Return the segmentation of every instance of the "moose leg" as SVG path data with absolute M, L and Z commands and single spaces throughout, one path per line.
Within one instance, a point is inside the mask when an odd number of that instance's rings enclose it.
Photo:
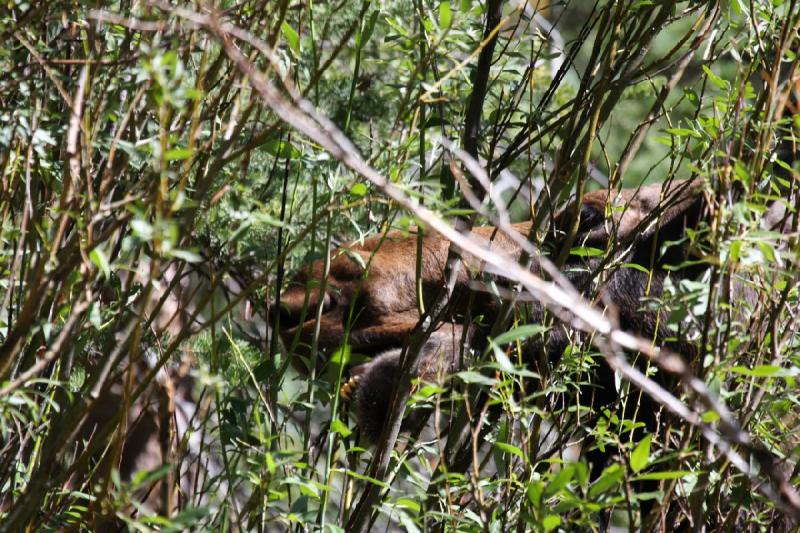
M 344 399 L 353 401 L 355 413 L 361 428 L 368 441 L 375 442 L 379 437 L 384 425 L 397 381 L 401 375 L 401 365 L 402 349 L 396 348 L 380 354 L 367 363 L 351 369 L 351 378 L 342 388 L 341 393 Z M 433 333 L 423 346 L 417 376 L 424 381 L 441 381 L 458 367 L 462 325 L 446 324 Z

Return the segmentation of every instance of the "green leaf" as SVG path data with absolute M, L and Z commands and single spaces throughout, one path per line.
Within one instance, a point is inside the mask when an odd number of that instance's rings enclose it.
M 292 158 L 293 159 L 300 156 L 300 151 L 290 143 L 277 139 L 273 139 L 263 144 L 264 149 L 270 154 L 276 157 Z
M 252 369 L 252 373 L 256 380 L 260 383 L 266 382 L 273 373 L 275 368 L 272 359 L 267 358 L 259 363 Z
M 363 183 L 356 183 L 349 191 L 350 195 L 354 196 L 361 197 L 365 196 L 368 192 L 367 186 Z
M 364 258 L 360 254 L 353 250 L 347 249 L 344 252 L 346 256 L 350 259 L 360 267 L 363 272 L 368 272 L 367 264 Z
M 519 448 L 513 445 L 503 442 L 496 442 L 495 447 L 503 452 L 509 453 L 517 456 L 524 459 L 524 455 L 523 451 Z
M 350 359 L 351 355 L 351 348 L 349 344 L 345 344 L 337 349 L 329 358 L 329 362 L 336 365 L 342 365 L 346 366 Z
M 351 430 L 340 420 L 336 418 L 331 421 L 330 428 L 331 432 L 339 434 L 343 437 L 347 437 L 351 434 Z
M 729 257 L 730 261 L 734 263 L 738 262 L 741 255 L 741 250 L 743 244 L 741 240 L 735 240 L 730 244 Z
M 532 481 L 528 486 L 526 490 L 527 496 L 529 500 L 533 505 L 538 507 L 541 503 L 541 499 L 543 492 L 543 482 L 536 480 L 538 481 Z
M 111 274 L 110 264 L 107 257 L 101 248 L 98 246 L 91 251 L 89 255 L 90 260 L 94 263 L 107 279 Z
M 714 74 L 708 66 L 704 65 L 702 67 L 708 78 L 710 82 L 718 88 L 722 90 L 729 90 L 729 82 Z
M 131 480 L 131 485 L 135 488 L 150 484 L 166 476 L 172 467 L 173 466 L 166 464 L 168 465 L 163 465 L 152 470 L 143 470 L 136 473 Z
M 541 375 L 531 371 L 522 366 L 513 366 L 507 356 L 504 353 L 502 356 L 507 364 L 495 363 L 490 363 L 487 367 L 499 370 L 505 373 L 520 377 L 533 379 L 537 380 L 541 380 Z
M 348 469 L 346 471 L 347 475 L 359 480 L 367 482 L 375 485 L 383 489 L 389 488 L 389 485 L 385 482 L 366 475 L 363 475 L 359 473 Z M 342 469 L 331 469 L 334 471 L 342 472 Z
M 196 528 L 197 524 L 212 511 L 210 507 L 201 506 L 199 507 L 188 507 L 173 517 L 168 526 L 162 529 L 163 532 L 184 531 Z
M 513 342 L 526 339 L 530 337 L 544 333 L 550 328 L 539 324 L 529 324 L 525 325 L 519 326 L 499 335 L 492 340 L 496 345 L 501 346 Z
M 409 533 L 421 533 L 420 530 L 415 523 L 413 518 L 407 513 L 400 510 L 399 509 L 397 513 L 401 526 L 402 524 L 402 529 Z
M 495 358 L 499 366 L 502 371 L 508 373 L 512 373 L 515 371 L 515 367 L 503 350 L 498 346 L 492 342 L 493 353 L 494 351 Z
M 452 15 L 450 2 L 446 0 L 442 1 L 439 7 L 439 24 L 440 28 L 449 28 L 451 24 L 452 20 Z
M 650 452 L 651 439 L 652 435 L 648 434 L 637 445 L 631 453 L 630 462 L 631 469 L 635 472 L 641 471 L 648 463 Z
M 287 22 L 283 22 L 281 26 L 282 33 L 289 47 L 295 55 L 299 55 L 300 51 L 300 39 L 299 35 Z
M 143 219 L 136 219 L 131 222 L 131 228 L 135 236 L 144 241 L 149 241 L 153 239 L 154 233 L 154 229 L 150 223 Z
M 372 12 L 363 29 L 361 32 L 361 34 L 358 45 L 363 47 L 367 43 L 371 37 L 374 30 L 375 25 L 380 12 L 376 10 Z
M 575 465 L 567 464 L 562 466 L 561 470 L 556 473 L 556 474 L 547 486 L 545 490 L 545 497 L 550 497 L 556 494 L 574 478 L 575 469 Z
M 542 524 L 544 531 L 551 531 L 556 528 L 561 524 L 561 517 L 558 515 L 548 515 L 543 519 Z
M 468 383 L 473 383 L 491 386 L 495 385 L 498 381 L 494 378 L 490 378 L 478 372 L 472 371 L 463 371 L 456 374 L 463 382 Z
M 593 499 L 600 495 L 605 493 L 614 488 L 621 482 L 624 474 L 623 468 L 619 465 L 612 465 L 604 470 L 601 476 L 591 487 L 588 494 L 589 498 Z
M 418 401 L 427 399 L 437 394 L 441 394 L 447 390 L 443 387 L 436 385 L 429 384 L 422 387 L 413 394 L 413 398 Z
M 633 263 L 625 263 L 620 266 L 623 268 L 628 268 L 639 271 L 641 272 L 649 275 L 650 271 L 645 267 L 639 264 Z
M 97 330 L 102 330 L 102 317 L 100 307 L 97 302 L 93 302 L 90 308 L 89 313 L 89 320 L 92 326 Z
M 273 217 L 267 213 L 256 212 L 249 215 L 255 222 L 266 224 L 275 227 L 288 227 L 287 223 Z M 293 229 L 289 228 L 290 232 Z
M 589 257 L 595 257 L 604 255 L 604 251 L 596 248 L 590 247 L 578 247 L 570 250 L 570 254 L 575 256 L 584 258 Z
M 751 377 L 767 378 L 768 377 L 792 377 L 800 374 L 800 369 L 796 368 L 796 367 L 789 369 L 773 365 L 757 365 L 752 368 L 748 368 L 743 366 L 730 367 L 729 371 L 735 373 Z
M 776 263 L 776 258 L 775 253 L 772 247 L 768 243 L 762 242 L 758 242 L 758 246 L 761 252 L 769 263 Z
M 180 259 L 188 263 L 200 263 L 203 261 L 203 257 L 197 253 L 186 250 L 177 249 L 169 252 L 168 256 L 169 255 L 178 259 Z
M 191 158 L 194 152 L 189 148 L 183 147 L 178 147 L 167 150 L 164 155 L 164 160 L 168 162 L 172 161 L 181 160 L 185 160 Z
M 54 138 L 49 131 L 41 129 L 37 129 L 34 133 L 32 140 L 34 145 L 38 145 L 45 144 L 54 146 L 58 143 Z
M 634 477 L 633 481 L 648 480 L 668 480 L 677 479 L 688 476 L 693 474 L 695 472 L 687 471 L 666 471 L 662 472 L 653 472 L 640 475 Z
M 419 502 L 407 497 L 401 497 L 395 503 L 396 505 L 416 512 L 420 512 L 421 506 Z
M 663 131 L 672 135 L 681 136 L 687 136 L 699 138 L 701 136 L 693 130 L 685 128 L 668 128 Z

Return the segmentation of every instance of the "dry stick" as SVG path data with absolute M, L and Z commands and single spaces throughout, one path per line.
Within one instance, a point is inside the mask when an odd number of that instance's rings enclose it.
M 9 313 L 7 321 L 7 336 L 11 329 L 11 324 L 15 322 L 12 313 L 12 297 L 15 292 L 15 285 L 19 274 L 22 283 L 23 272 L 22 263 L 25 246 L 28 240 L 28 227 L 34 212 L 31 196 L 31 161 L 33 157 L 34 143 L 29 141 L 26 152 L 25 175 L 25 198 L 23 208 L 22 219 L 19 229 L 18 242 L 8 277 L 6 292 L 0 305 L 0 309 L 7 309 Z M 32 118 L 32 131 L 37 128 L 40 107 L 38 103 Z
M 41 490 L 43 483 L 36 482 L 31 484 L 22 497 L 34 505 L 17 506 L 7 518 L 18 525 L 26 524 L 30 514 L 38 508 L 35 504 L 42 496 Z M 73 178 L 77 177 L 76 172 L 80 172 L 80 166 L 77 154 L 77 142 L 80 123 L 78 110 L 81 106 L 75 105 L 68 135 L 68 152 L 71 157 L 70 162 L 70 171 Z M 46 449 L 60 446 L 62 451 L 67 443 L 73 440 L 80 425 L 75 417 L 66 417 L 61 420 L 68 420 L 70 424 L 74 423 L 74 427 L 57 429 L 52 430 L 61 435 L 68 431 L 67 437 L 55 439 L 53 446 L 47 446 L 42 454 L 47 460 L 43 461 L 46 465 L 53 464 L 56 454 L 60 453 L 58 449 L 51 450 Z M 22 317 L 32 317 L 24 320 L 15 328 L 13 336 L 9 334 L 9 341 L 0 350 L 0 359 L 9 359 L 17 350 L 26 326 L 34 316 L 34 309 L 29 309 L 27 304 Z M 68 272 L 72 268 L 71 263 L 79 258 L 71 258 L 67 257 L 56 257 L 56 262 L 59 266 L 49 274 L 51 281 L 34 290 L 33 296 L 40 295 L 44 290 L 53 285 L 53 280 L 60 280 L 60 273 Z M 81 84 L 75 101 L 79 101 L 82 94 L 86 78 L 85 74 L 81 79 Z M 101 373 L 97 386 L 106 381 L 105 377 L 108 373 L 108 364 Z M 112 361 L 117 359 L 119 350 L 123 348 L 126 343 L 122 341 L 110 359 Z M 64 248 L 53 247 L 54 256 L 60 256 L 59 251 L 67 249 L 71 242 L 67 242 Z M 86 410 L 78 405 L 70 412 L 85 415 Z M 44 261 L 40 261 L 38 270 L 43 271 Z M 47 476 L 37 476 L 46 484 Z M 134 326 L 138 323 L 140 319 L 136 318 L 131 321 Z M 47 471 L 47 466 L 40 466 L 39 471 Z M 39 298 L 31 298 L 28 302 L 36 302 Z M 41 273 L 36 274 L 37 279 L 41 278 Z M 108 424 L 108 429 L 113 428 L 112 424 Z M 115 225 L 113 225 L 108 229 L 113 230 Z M 116 226 L 123 222 L 118 220 Z M 85 400 L 84 404 L 88 401 L 91 405 L 91 400 Z M 102 242 L 102 238 L 94 242 Z M 27 507 L 29 510 L 21 509 L 23 507 Z M 109 234 L 109 230 L 102 233 Z M 53 483 L 52 478 L 48 483 Z M 91 247 L 91 243 L 86 246 Z
M 117 422 L 122 413 L 117 413 L 95 437 L 91 439 L 79 459 L 75 461 L 63 472 L 56 476 L 52 476 L 52 467 L 57 463 L 60 452 L 63 452 L 67 444 L 75 441 L 80 431 L 83 422 L 97 400 L 97 396 L 91 393 L 79 399 L 61 415 L 45 437 L 37 468 L 30 477 L 30 482 L 8 513 L 0 525 L 0 531 L 21 531 L 29 526 L 32 515 L 36 513 L 49 485 L 67 478 L 72 472 L 79 471 L 101 444 L 112 430 L 117 427 Z M 119 361 L 128 347 L 131 336 L 140 322 L 138 315 L 134 315 L 129 321 L 116 347 L 109 356 L 106 366 L 110 366 L 110 361 Z M 98 378 L 98 383 L 105 383 L 108 372 L 103 371 Z M 91 388 L 98 389 L 97 383 Z
M 88 77 L 88 66 L 84 66 L 80 77 L 74 101 L 67 99 L 71 111 L 70 124 L 67 134 L 67 152 L 69 156 L 69 179 L 65 180 L 58 208 L 61 214 L 56 234 L 51 244 L 50 255 L 47 263 L 54 263 L 61 246 L 70 217 L 69 205 L 75 197 L 74 192 L 80 172 L 79 152 L 77 147 L 83 109 L 84 94 Z M 42 257 L 37 266 L 37 270 L 33 279 L 37 281 L 31 284 L 35 289 L 31 291 L 16 325 L 0 348 L 0 380 L 8 371 L 12 361 L 22 347 L 23 336 L 27 331 L 35 317 L 38 307 L 46 291 L 53 283 L 52 271 L 50 275 L 50 281 L 43 283 L 42 276 L 44 272 L 45 262 Z M 26 43 L 22 37 L 18 36 L 21 42 Z
M 89 306 L 92 300 L 88 299 L 80 302 L 74 306 L 70 315 L 59 334 L 50 347 L 38 361 L 24 372 L 14 381 L 7 384 L 0 390 L 0 397 L 5 397 L 18 388 L 26 384 L 43 370 L 61 354 L 65 344 L 69 340 L 73 340 L 69 337 L 78 321 Z
M 59 94 L 63 99 L 67 107 L 74 112 L 73 103 L 72 99 L 59 79 L 59 75 L 48 67 L 47 60 L 43 58 L 36 48 L 30 43 L 16 30 L 13 35 L 31 54 L 42 67 L 49 80 L 51 81 Z M 80 104 L 76 103 L 76 107 L 80 107 Z M 81 114 L 79 110 L 77 114 Z
M 628 167 L 639 150 L 650 128 L 661 115 L 660 111 L 667 98 L 683 76 L 700 43 L 704 40 L 711 28 L 712 23 L 716 20 L 716 16 L 719 11 L 718 5 L 715 5 L 713 12 L 706 19 L 689 49 L 680 59 L 675 69 L 669 79 L 662 87 L 645 120 L 639 124 L 625 147 L 620 160 L 610 179 L 611 183 L 615 183 L 623 177 Z
M 783 503 L 771 486 L 762 485 L 758 486 L 775 504 L 787 512 L 800 517 L 800 494 L 785 481 L 768 454 L 754 444 L 729 411 L 694 374 L 682 358 L 672 352 L 654 347 L 649 341 L 615 328 L 607 318 L 579 295 L 564 290 L 555 284 L 547 282 L 521 267 L 511 258 L 489 249 L 485 245 L 456 230 L 436 214 L 406 195 L 397 187 L 365 162 L 349 139 L 326 117 L 318 113 L 309 102 L 293 91 L 289 91 L 294 101 L 289 100 L 257 71 L 230 39 L 230 35 L 222 30 L 214 17 L 198 17 L 205 20 L 200 24 L 221 41 L 229 58 L 247 77 L 252 86 L 276 114 L 288 124 L 320 145 L 349 168 L 369 180 L 400 206 L 411 212 L 428 226 L 463 250 L 482 260 L 507 278 L 521 284 L 555 315 L 576 329 L 592 334 L 599 334 L 608 339 L 613 345 L 644 354 L 664 370 L 679 377 L 683 385 L 697 397 L 705 408 L 716 412 L 719 417 L 719 434 L 703 423 L 676 398 L 653 383 L 645 391 L 689 423 L 703 428 L 706 438 L 718 445 L 728 458 L 755 483 L 759 482 L 757 475 L 744 459 L 728 446 L 737 444 L 750 452 L 787 501 Z M 595 336 L 593 341 L 597 344 L 601 340 Z
M 400 358 L 401 374 L 393 389 L 387 417 L 384 422 L 379 444 L 371 464 L 370 476 L 381 480 L 385 478 L 391 452 L 395 446 L 405 408 L 411 393 L 411 381 L 416 374 L 422 355 L 422 347 L 441 319 L 446 313 L 462 267 L 459 248 L 451 240 L 445 267 L 445 283 L 440 295 L 427 313 L 423 314 Z M 478 159 L 478 140 L 491 67 L 498 34 L 508 19 L 501 19 L 504 0 L 489 0 L 486 9 L 486 18 L 483 40 L 473 54 L 479 54 L 478 61 L 472 80 L 473 89 L 471 93 L 465 118 L 463 142 L 467 153 L 473 158 Z M 369 484 L 365 488 L 353 515 L 348 523 L 348 530 L 359 531 L 369 527 L 369 518 L 381 497 L 382 492 L 376 484 Z M 470 232 L 476 218 L 474 214 L 468 218 L 457 219 L 459 231 Z M 474 189 L 479 180 L 477 176 L 472 176 L 472 184 L 466 189 Z M 462 197 L 461 206 L 469 207 Z M 477 201 L 482 201 L 482 191 Z M 426 101 L 423 95 L 421 102 Z M 421 247 L 421 239 L 417 245 Z

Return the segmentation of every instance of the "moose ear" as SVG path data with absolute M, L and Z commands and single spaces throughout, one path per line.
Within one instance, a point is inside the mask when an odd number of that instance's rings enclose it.
M 603 204 L 595 202 L 584 202 L 582 198 L 579 208 L 579 213 L 580 219 L 578 225 L 575 244 L 593 246 L 604 244 L 602 243 L 597 243 L 589 236 L 597 236 L 603 230 L 605 219 Z M 570 232 L 574 221 L 574 215 L 576 212 L 576 207 L 575 202 L 573 202 L 557 213 L 553 221 L 553 226 L 556 242 L 560 242 L 561 239 Z
M 580 209 L 580 219 L 578 229 L 578 235 L 586 235 L 594 233 L 604 229 L 605 225 L 605 215 L 603 207 L 586 202 L 582 202 Z
M 612 209 L 610 218 L 606 216 L 608 200 L 608 191 L 600 190 L 585 194 L 580 200 L 579 212 L 580 216 L 575 241 L 575 246 L 587 246 L 597 248 L 606 248 L 610 231 L 621 239 L 632 224 L 634 226 L 638 219 L 638 210 L 626 201 L 632 195 L 628 189 L 620 192 L 621 199 L 618 203 L 620 207 Z M 555 228 L 560 238 L 571 230 L 577 205 L 573 202 L 556 216 L 555 223 Z M 625 228 L 621 227 L 624 220 Z M 622 229 L 626 231 L 621 234 Z

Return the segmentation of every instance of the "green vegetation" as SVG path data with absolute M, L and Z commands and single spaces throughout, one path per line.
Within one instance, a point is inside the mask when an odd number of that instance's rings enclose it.
M 488 0 L 343 1 L 87 2 L 5 0 L 0 6 L 0 309 L 0 531 L 94 530 L 107 526 L 140 530 L 345 530 L 367 486 L 379 486 L 377 505 L 366 510 L 377 528 L 518 531 L 691 528 L 767 530 L 797 526 L 800 503 L 789 499 L 800 480 L 797 220 L 786 233 L 767 230 L 761 219 L 775 200 L 796 212 L 800 6 L 793 0 L 563 2 L 538 6 Z M 771 470 L 719 428 L 720 415 L 676 382 L 672 391 L 703 425 L 674 416 L 660 432 L 632 439 L 638 421 L 621 418 L 614 408 L 591 414 L 578 392 L 604 358 L 588 336 L 579 337 L 548 375 L 534 375 L 522 357 L 524 340 L 543 331 L 527 324 L 525 305 L 516 307 L 493 345 L 443 386 L 419 384 L 407 408 L 469 416 L 474 456 L 463 469 L 448 470 L 441 460 L 443 440 L 402 433 L 381 480 L 367 475 L 376 448 L 360 440 L 358 428 L 339 397 L 344 363 L 366 358 L 345 348 L 333 356 L 295 354 L 273 332 L 269 310 L 295 273 L 339 244 L 421 224 L 419 214 L 402 208 L 375 176 L 451 223 L 474 214 L 464 189 L 483 199 L 475 225 L 493 224 L 498 216 L 538 222 L 532 240 L 545 245 L 553 213 L 587 191 L 697 177 L 714 209 L 706 224 L 684 236 L 706 274 L 669 285 L 663 299 L 644 299 L 642 307 L 668 310 L 672 327 L 693 337 L 700 349 L 688 368 L 734 415 L 749 439 L 776 458 Z M 587 436 L 622 452 L 594 478 L 587 460 L 569 447 Z M 125 471 L 137 419 L 158 427 L 147 434 L 157 460 Z M 736 277 L 748 286 L 749 302 L 731 301 L 725 288 Z M 618 376 L 619 402 L 635 402 L 640 390 Z M 477 158 L 494 187 L 488 195 L 468 163 Z M 353 152 L 342 151 L 337 131 L 351 140 Z M 614 250 L 577 249 L 575 253 L 612 255 Z M 652 492 L 641 492 L 641 480 L 659 481 Z M 784 488 L 773 485 L 775 471 L 787 480 Z

